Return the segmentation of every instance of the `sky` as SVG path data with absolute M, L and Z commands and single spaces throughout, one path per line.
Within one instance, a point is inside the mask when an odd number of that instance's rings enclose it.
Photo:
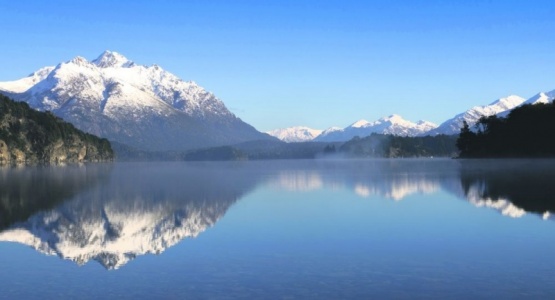
M 238 117 L 262 131 L 300 125 L 323 129 L 333 126 L 344 127 L 360 119 L 371 121 L 396 113 L 411 121 L 426 120 L 439 123 L 476 105 L 485 105 L 499 98 L 514 94 L 528 98 L 539 92 L 555 90 L 555 1 L 526 0 L 404 1 L 338 1 L 314 0 L 245 1 L 241 0 L 159 1 L 57 1 L 0 0 L 1 23 L 0 82 L 19 79 L 44 66 L 57 64 L 80 55 L 92 61 L 105 50 L 117 51 L 138 64 L 149 65 L 155 64 L 185 80 L 192 80 L 216 95 Z

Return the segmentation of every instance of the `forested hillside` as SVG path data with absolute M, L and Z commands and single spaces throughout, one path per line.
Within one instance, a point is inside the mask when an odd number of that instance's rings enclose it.
M 72 124 L 68 123 L 48 112 L 41 112 L 31 109 L 27 103 L 14 101 L 3 95 L 0 95 L 0 163 L 48 162 L 92 161 L 109 160 L 113 159 L 113 151 L 108 140 L 99 138 L 93 135 L 85 133 L 75 128 Z

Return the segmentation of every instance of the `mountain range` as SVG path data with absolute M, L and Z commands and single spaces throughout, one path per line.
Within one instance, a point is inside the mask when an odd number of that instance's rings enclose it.
M 465 121 L 471 126 L 475 125 L 481 117 L 486 116 L 496 115 L 500 117 L 506 117 L 512 109 L 525 104 L 550 103 L 555 99 L 555 90 L 548 92 L 541 92 L 528 99 L 513 95 L 498 99 L 487 105 L 481 106 L 475 106 L 445 121 L 439 125 L 426 121 L 419 121 L 415 123 L 404 119 L 400 116 L 396 114 L 381 118 L 373 122 L 369 122 L 365 120 L 359 120 L 344 128 L 338 127 L 331 127 L 325 130 L 319 130 L 301 126 L 292 127 L 269 131 L 267 133 L 278 138 L 283 141 L 290 142 L 303 142 L 310 141 L 333 142 L 344 142 L 350 140 L 356 136 L 363 137 L 371 135 L 373 133 L 412 137 L 415 136 L 432 136 L 441 134 L 448 135 L 454 135 L 459 133 Z M 313 139 L 307 132 L 312 133 Z M 319 135 L 313 135 L 319 132 Z
M 27 102 L 31 107 L 40 111 L 50 111 L 55 115 L 73 124 L 81 130 L 140 149 L 149 150 L 177 150 L 224 145 L 248 141 L 274 139 L 270 136 L 260 132 L 237 117 L 227 109 L 223 102 L 214 95 L 192 81 L 184 81 L 156 65 L 145 66 L 134 63 L 119 53 L 106 51 L 97 58 L 91 61 L 79 56 L 53 67 L 44 67 L 24 78 L 14 81 L 0 83 L 0 92 L 13 99 Z
M 79 56 L 61 64 L 42 68 L 22 79 L 0 83 L 0 92 L 13 99 L 26 102 L 33 108 L 40 111 L 49 111 L 84 131 L 136 149 L 151 151 L 185 150 L 236 144 L 246 142 L 277 139 L 287 142 L 345 142 L 356 136 L 364 137 L 374 133 L 404 136 L 449 135 L 458 134 L 464 120 L 472 127 L 482 116 L 497 115 L 503 117 L 518 105 L 551 102 L 555 96 L 555 91 L 540 93 L 528 99 L 513 95 L 499 99 L 485 106 L 476 106 L 445 121 L 439 125 L 426 121 L 411 122 L 395 114 L 373 121 L 359 120 L 346 127 L 332 127 L 322 130 L 301 126 L 272 130 L 263 134 L 230 112 L 221 100 L 192 81 L 185 81 L 155 65 L 147 66 L 137 64 L 116 52 L 106 51 L 91 61 Z

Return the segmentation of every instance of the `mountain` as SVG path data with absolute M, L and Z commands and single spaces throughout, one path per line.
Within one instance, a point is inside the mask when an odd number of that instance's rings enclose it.
M 555 98 L 555 90 L 553 90 L 549 92 L 541 92 L 535 95 L 524 102 L 523 104 L 533 104 L 544 103 L 548 103 L 552 102 Z
M 508 111 L 524 103 L 525 99 L 515 95 L 510 95 L 510 96 L 496 100 L 485 106 L 476 106 L 445 121 L 436 128 L 425 133 L 425 135 L 436 135 L 441 134 L 450 135 L 459 134 L 460 130 L 463 126 L 463 121 L 466 121 L 471 128 L 481 117 L 486 116 L 496 115 L 503 112 Z
M 109 160 L 113 159 L 113 151 L 108 140 L 99 138 L 76 129 L 74 126 L 47 112 L 41 112 L 31 109 L 27 103 L 16 102 L 0 94 L 0 164 L 15 163 L 60 162 L 75 162 Z
M 526 105 L 527 104 L 531 104 L 531 105 L 543 103 L 544 104 L 552 102 L 555 98 L 555 90 L 548 92 L 541 92 L 533 96 L 525 101 L 519 105 L 518 106 Z M 507 117 L 512 110 L 511 108 L 511 110 L 507 110 L 499 113 L 496 115 L 499 117 Z
M 312 140 L 322 133 L 322 130 L 313 129 L 308 127 L 302 126 L 295 126 L 297 127 L 292 127 L 281 129 L 277 129 L 266 132 L 266 133 L 279 139 L 286 142 L 304 142 Z
M 73 124 L 81 130 L 143 150 L 178 150 L 230 144 L 253 140 L 272 139 L 241 120 L 228 110 L 222 101 L 192 81 L 184 81 L 156 65 L 148 66 L 138 65 L 116 52 L 106 51 L 91 62 L 79 56 L 53 67 L 45 67 L 22 79 L 9 82 L 0 82 L 0 92 L 16 100 L 27 102 L 32 108 L 42 111 L 50 111 L 55 115 Z
M 369 122 L 365 120 L 360 120 L 343 129 L 333 127 L 321 133 L 314 141 L 330 142 L 341 141 L 347 141 L 356 136 L 363 137 L 371 135 L 372 133 L 387 134 L 401 136 L 417 136 L 429 131 L 437 127 L 437 125 L 426 121 L 419 121 L 416 123 L 403 119 L 400 115 L 390 115 L 392 116 L 385 117 L 373 122 Z

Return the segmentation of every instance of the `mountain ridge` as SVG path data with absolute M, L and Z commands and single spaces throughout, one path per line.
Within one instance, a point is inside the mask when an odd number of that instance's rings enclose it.
M 391 134 L 401 136 L 417 136 L 438 126 L 433 123 L 421 120 L 416 123 L 403 119 L 400 115 L 393 114 L 386 117 L 383 117 L 373 122 L 369 122 L 363 119 L 359 120 L 344 128 L 332 127 L 324 131 L 314 139 L 314 141 L 329 142 L 334 142 L 347 141 L 356 136 L 362 137 L 371 135 L 372 133 L 385 134 Z
M 155 65 L 149 66 L 139 65 L 116 52 L 106 51 L 91 62 L 79 56 L 55 66 L 41 68 L 27 77 L 18 80 L 0 83 L 0 91 L 16 100 L 27 102 L 31 107 L 40 111 L 49 111 L 87 132 L 138 148 L 148 150 L 180 150 L 201 147 L 225 145 L 252 140 L 272 139 L 272 137 L 260 132 L 231 113 L 222 101 L 193 81 L 185 81 Z

